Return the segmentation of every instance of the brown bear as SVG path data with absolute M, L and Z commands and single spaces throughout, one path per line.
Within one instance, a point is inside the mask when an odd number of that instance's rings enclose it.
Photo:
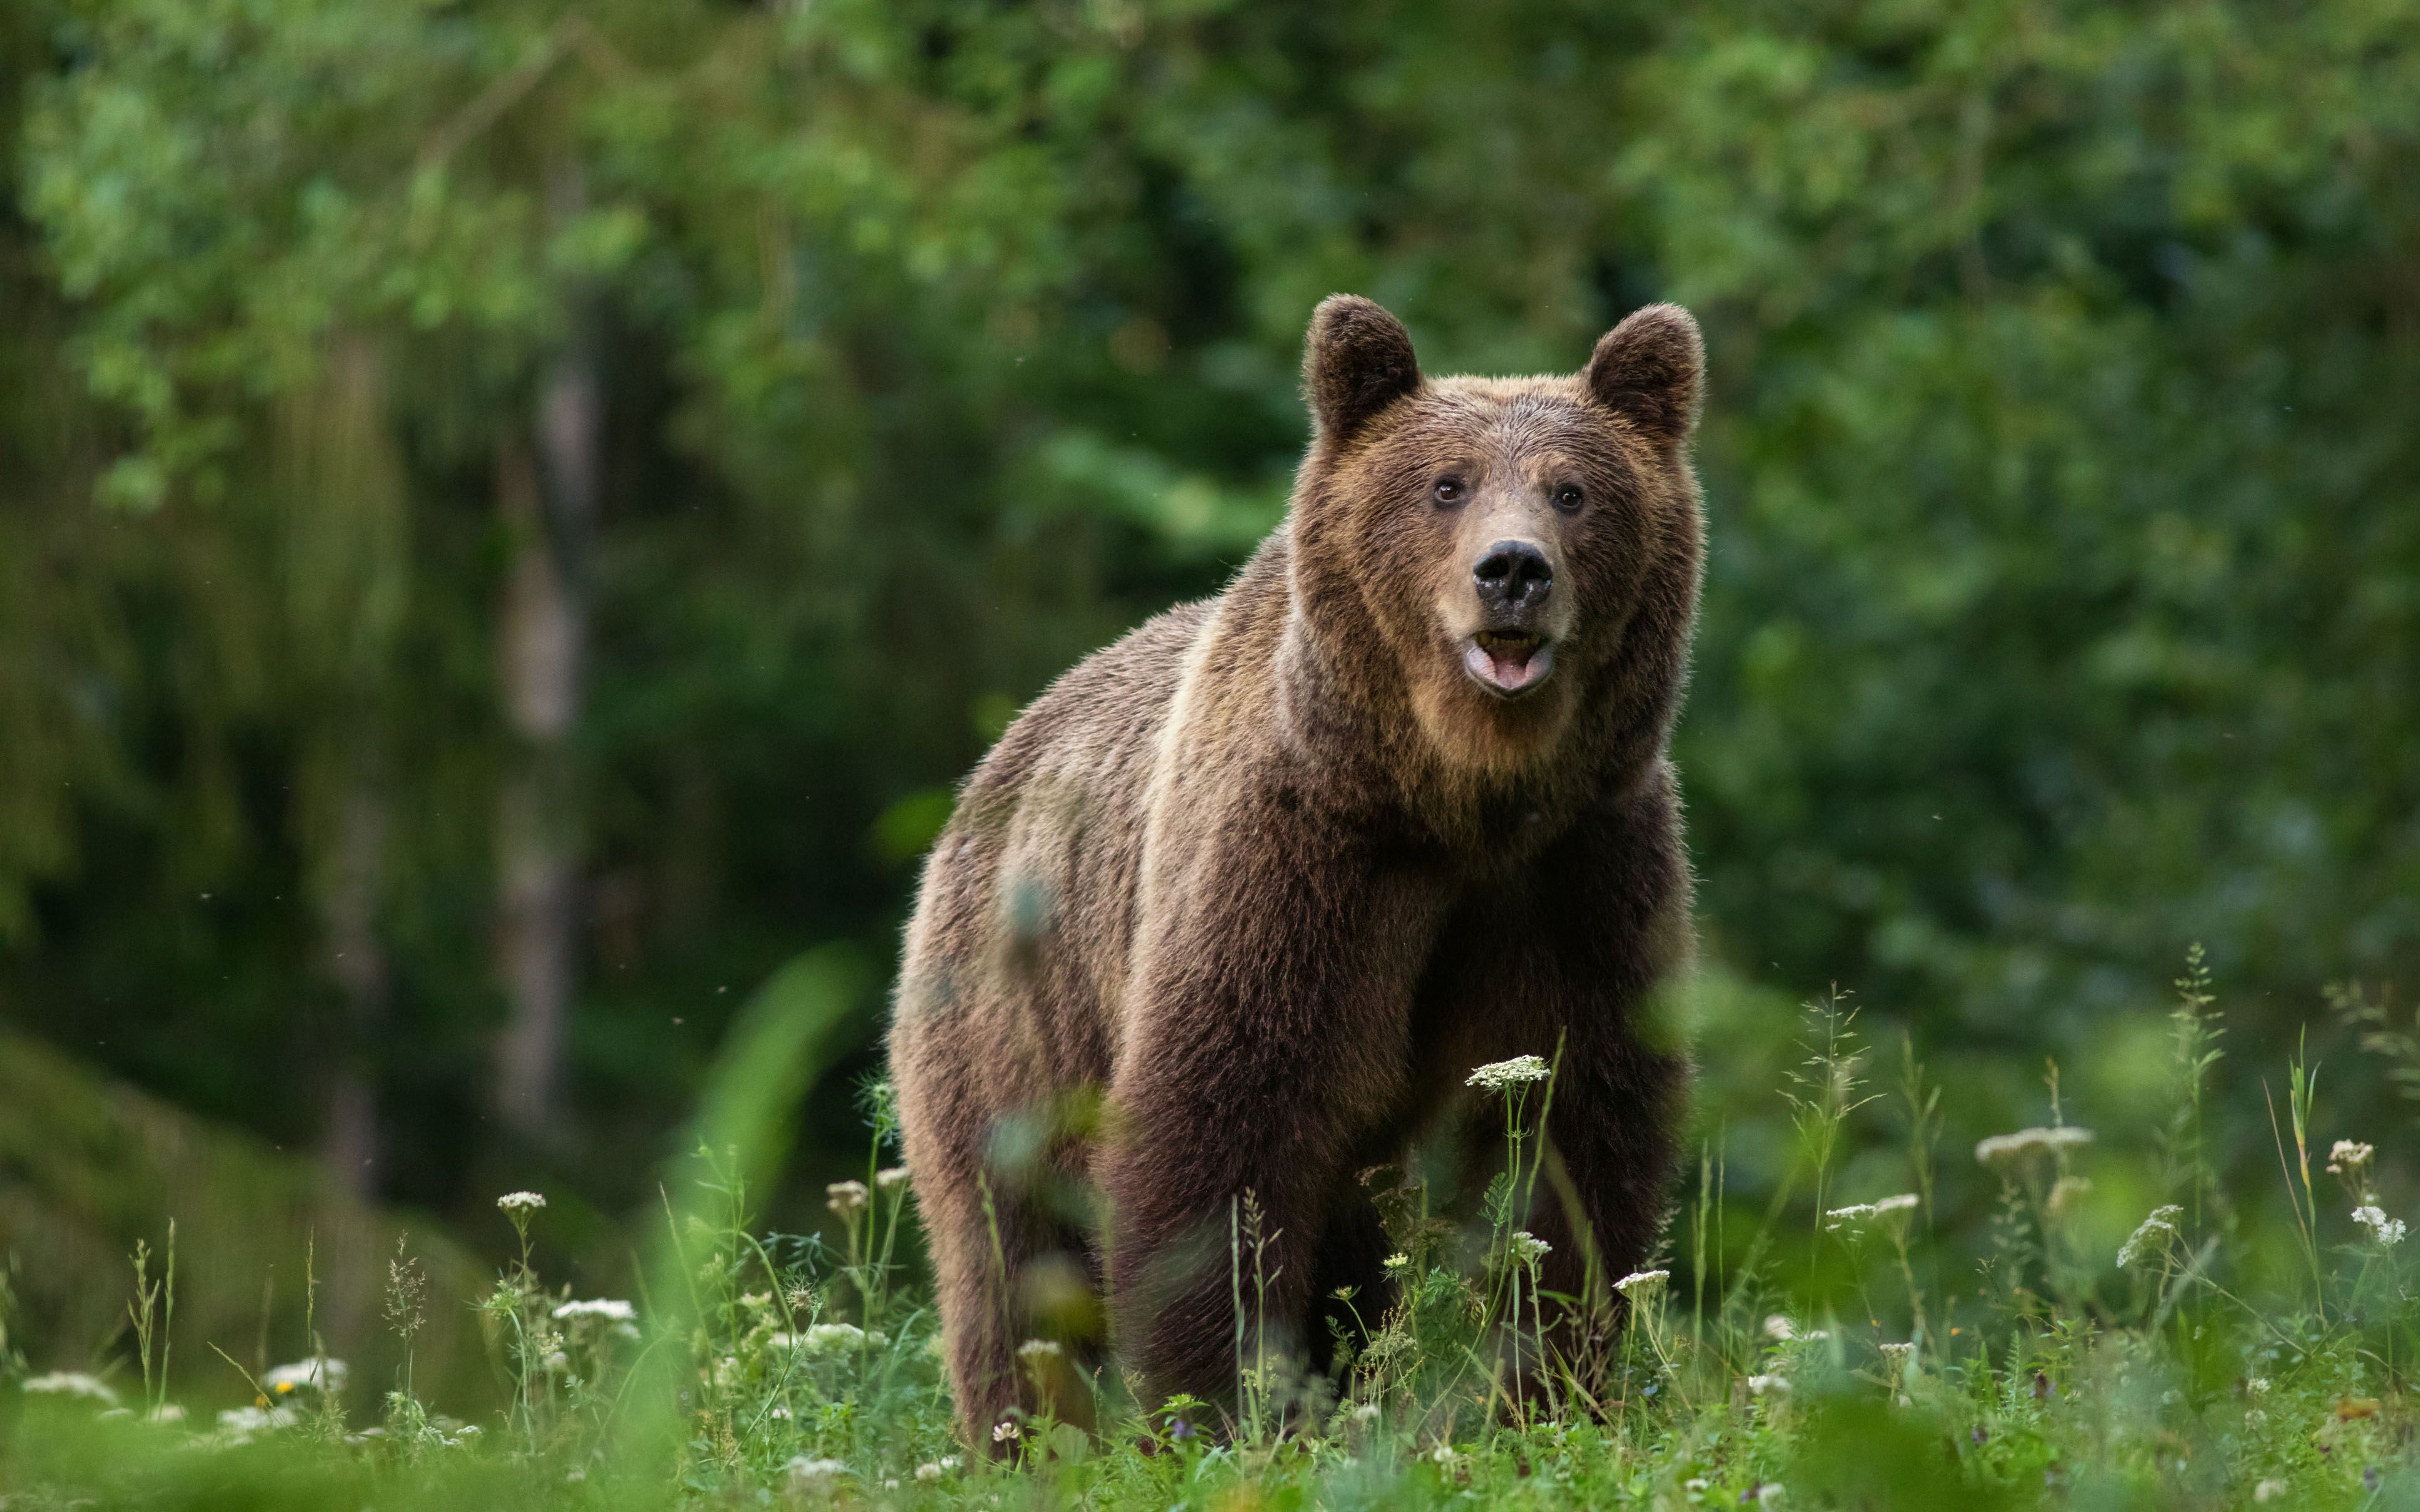
M 1423 377 L 1404 327 L 1371 300 L 1337 295 L 1319 305 L 1308 332 L 1304 379 L 1315 430 L 1282 522 L 1217 597 L 1167 611 L 1063 675 L 1017 719 L 972 775 L 929 859 L 908 935 L 890 1043 L 907 1152 L 936 1265 L 942 1328 L 965 1428 L 978 1445 L 1074 1364 L 1029 1335 L 1076 1336 L 1099 1298 L 1117 1361 L 1150 1406 L 1178 1392 L 1232 1404 L 1239 1367 L 1230 1229 L 1247 1194 L 1263 1214 L 1265 1336 L 1309 1348 L 1336 1288 L 1381 1295 L 1387 1242 L 1357 1171 L 1395 1158 L 1452 1105 L 1474 1065 L 1561 1047 L 1547 1136 L 1562 1171 L 1526 1222 L 1550 1244 L 1544 1287 L 1576 1297 L 1643 1260 L 1662 1224 L 1687 1069 L 1681 1051 L 1647 1027 L 1646 997 L 1692 950 L 1691 887 L 1668 737 L 1683 695 L 1701 569 L 1702 524 L 1691 455 L 1703 353 L 1693 317 L 1672 304 L 1641 308 L 1603 337 L 1578 375 L 1506 379 Z

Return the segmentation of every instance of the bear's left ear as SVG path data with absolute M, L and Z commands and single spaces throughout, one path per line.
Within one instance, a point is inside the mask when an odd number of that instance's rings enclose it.
M 1332 295 L 1320 303 L 1313 315 L 1306 339 L 1304 376 L 1306 394 L 1320 434 L 1339 442 L 1348 440 L 1392 402 L 1418 390 L 1421 380 L 1410 337 L 1401 322 L 1375 301 L 1357 296 Z
M 1661 303 L 1639 308 L 1599 340 L 1582 377 L 1594 398 L 1628 420 L 1650 440 L 1668 446 L 1685 440 L 1695 427 L 1699 408 L 1704 354 L 1700 332 L 1690 313 L 1676 304 Z

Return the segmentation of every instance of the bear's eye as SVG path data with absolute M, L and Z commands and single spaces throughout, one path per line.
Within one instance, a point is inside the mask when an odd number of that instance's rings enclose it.
M 1558 509 L 1567 513 L 1577 512 L 1584 501 L 1584 492 L 1580 486 L 1567 483 L 1557 487 L 1553 495 L 1553 502 Z
M 1435 484 L 1434 492 L 1436 502 L 1443 506 L 1454 506 L 1463 502 L 1466 495 L 1466 486 L 1464 480 L 1458 477 L 1446 477 Z

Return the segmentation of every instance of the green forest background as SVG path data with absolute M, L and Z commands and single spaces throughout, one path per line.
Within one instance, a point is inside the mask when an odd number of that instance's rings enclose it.
M 1295 384 L 1301 328 L 1323 294 L 1366 292 L 1404 316 L 1431 372 L 1567 370 L 1631 307 L 1676 299 L 1706 327 L 1709 574 L 1695 686 L 1678 737 L 1708 962 L 1705 1123 L 1747 1200 L 1779 1180 L 1792 1004 L 1838 983 L 1892 1056 L 1901 1030 L 1948 1075 L 1953 1134 L 2043 1121 L 2047 1060 L 2092 1123 L 2148 1119 L 2171 980 L 2203 941 L 2229 1030 L 2229 1158 L 2273 1162 L 2257 1088 L 2307 1026 L 2345 1133 L 2378 1138 L 2390 1190 L 2411 1197 L 2410 1112 L 2321 995 L 2346 981 L 2403 1025 L 2420 924 L 2420 15 L 2412 1 L 1281 5 L 1252 0 L 14 0 L 0 17 L 0 1217 L 38 1359 L 107 1351 L 125 1245 L 181 1214 L 196 1337 L 299 1309 L 306 1234 L 344 1330 L 366 1315 L 344 1283 L 406 1227 L 464 1276 L 502 1240 L 493 1196 L 541 1187 L 572 1274 L 617 1274 L 732 1015 L 788 960 L 837 941 L 886 975 L 923 847 L 987 741 L 1053 674 L 1170 602 L 1212 592 L 1277 518 L 1306 430 Z M 862 1156 L 853 1088 L 876 1067 L 880 993 L 866 992 L 855 1054 L 806 1102 L 796 1192 Z M 243 1245 L 280 1253 L 274 1297 Z

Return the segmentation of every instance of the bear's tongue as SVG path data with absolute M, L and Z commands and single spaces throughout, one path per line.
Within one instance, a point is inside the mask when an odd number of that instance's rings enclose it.
M 1482 631 L 1475 640 L 1473 659 L 1483 664 L 1473 668 L 1481 677 L 1506 691 L 1517 691 L 1537 678 L 1544 671 L 1539 654 L 1544 646 L 1540 637 Z

